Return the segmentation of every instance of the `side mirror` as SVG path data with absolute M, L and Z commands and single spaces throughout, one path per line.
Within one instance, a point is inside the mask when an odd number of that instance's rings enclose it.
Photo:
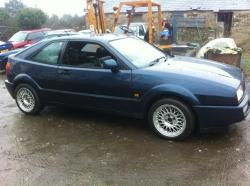
M 118 72 L 119 68 L 118 64 L 117 63 L 114 59 L 107 59 L 103 61 L 103 65 L 104 69 L 109 69 L 113 72 Z

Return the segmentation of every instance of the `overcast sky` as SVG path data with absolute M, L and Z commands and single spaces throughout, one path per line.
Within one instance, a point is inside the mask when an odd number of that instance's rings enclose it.
M 83 11 L 86 7 L 85 0 L 21 0 L 24 4 L 30 7 L 36 7 L 41 9 L 45 12 L 50 15 L 55 14 L 59 15 L 57 16 L 61 16 L 64 14 L 68 14 L 75 15 L 75 14 L 79 15 L 83 15 Z M 8 2 L 8 0 L 0 0 L 0 7 L 3 7 L 5 2 Z

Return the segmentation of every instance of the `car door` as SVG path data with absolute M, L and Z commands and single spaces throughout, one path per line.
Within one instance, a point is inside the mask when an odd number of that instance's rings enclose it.
M 102 46 L 100 44 L 81 41 L 70 41 L 67 45 L 63 56 L 62 63 L 58 70 L 59 78 L 61 83 L 60 88 L 64 95 L 65 103 L 81 106 L 81 107 L 97 109 L 109 111 L 115 111 L 124 113 L 129 112 L 132 99 L 131 86 L 131 70 L 123 69 L 121 64 L 120 69 L 116 74 L 109 69 L 104 69 L 100 63 L 99 59 L 105 57 L 115 58 L 114 55 L 109 52 Z
M 23 73 L 28 75 L 37 85 L 40 89 L 41 93 L 41 95 L 46 102 L 61 102 L 61 99 L 59 99 L 58 95 L 58 83 L 59 85 L 58 76 L 58 64 L 61 56 L 61 52 L 64 46 L 65 42 L 61 41 L 55 41 L 47 44 L 39 50 L 34 53 L 26 59 L 24 63 L 20 63 L 20 69 L 21 67 Z

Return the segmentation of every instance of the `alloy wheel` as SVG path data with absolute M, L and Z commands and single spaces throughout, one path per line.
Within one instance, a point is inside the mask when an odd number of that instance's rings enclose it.
M 173 138 L 178 136 L 182 134 L 185 130 L 186 126 L 186 118 L 183 112 L 177 107 L 173 105 L 167 104 L 165 104 L 158 107 L 153 114 L 153 123 L 158 132 L 167 137 Z
M 35 107 L 35 98 L 32 92 L 27 88 L 23 88 L 25 87 L 21 88 L 20 88 L 17 93 L 16 97 L 17 103 L 20 109 L 27 113 L 32 112 Z

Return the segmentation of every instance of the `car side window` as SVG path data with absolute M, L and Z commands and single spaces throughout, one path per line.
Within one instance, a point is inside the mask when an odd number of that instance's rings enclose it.
M 54 42 L 42 49 L 42 50 L 30 59 L 33 61 L 34 61 L 47 64 L 54 64 L 52 65 L 58 64 L 58 61 L 60 57 L 60 55 L 64 42 Z
M 36 32 L 28 34 L 27 40 L 36 41 L 40 40 L 44 37 L 44 33 L 42 32 Z
M 70 41 L 67 46 L 62 60 L 62 64 L 69 66 L 79 67 L 80 68 L 101 69 L 103 68 L 103 60 L 108 59 L 115 59 L 111 53 L 107 51 L 104 47 L 98 44 L 85 42 L 81 41 Z

